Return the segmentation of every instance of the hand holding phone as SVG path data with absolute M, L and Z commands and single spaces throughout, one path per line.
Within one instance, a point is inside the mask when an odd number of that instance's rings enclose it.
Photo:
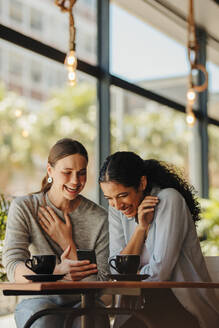
M 90 262 L 91 263 L 96 264 L 96 257 L 95 250 L 85 249 L 77 249 L 77 254 L 78 260 L 89 260 Z

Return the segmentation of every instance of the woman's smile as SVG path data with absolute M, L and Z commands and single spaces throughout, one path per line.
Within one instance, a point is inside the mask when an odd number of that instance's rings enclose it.
M 66 185 L 64 185 L 65 190 L 69 193 L 73 195 L 74 195 L 80 191 L 81 185 L 82 184 L 79 185 L 75 187 L 70 187 Z
M 126 187 L 121 184 L 114 182 L 108 181 L 110 182 L 103 182 L 100 184 L 104 194 L 104 196 L 108 201 L 110 206 L 114 207 L 118 210 L 122 212 L 126 217 L 132 217 L 136 216 L 138 211 L 138 207 L 140 204 L 142 200 L 143 194 L 143 192 L 140 187 L 139 190 L 134 189 L 136 188 L 130 187 Z
M 132 206 L 129 206 L 127 207 L 123 210 L 121 210 L 124 215 L 129 216 L 133 209 Z
M 54 205 L 60 208 L 66 208 L 66 202 L 75 200 L 83 189 L 86 183 L 87 164 L 87 160 L 82 155 L 78 154 L 74 154 L 65 157 L 57 161 L 56 165 L 53 167 L 48 164 L 48 175 L 52 177 L 53 181 L 52 185 L 49 191 L 49 195 L 51 200 L 53 200 Z

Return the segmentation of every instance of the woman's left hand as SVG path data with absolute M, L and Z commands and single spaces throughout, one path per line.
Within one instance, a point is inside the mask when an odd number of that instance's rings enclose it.
M 154 209 L 155 207 L 158 203 L 158 197 L 154 196 L 146 196 L 141 203 L 138 208 L 138 221 L 139 225 L 146 230 L 153 220 L 154 216 Z
M 38 215 L 39 217 L 39 222 L 44 231 L 64 250 L 70 243 L 71 246 L 73 241 L 72 238 L 72 225 L 68 214 L 64 213 L 65 222 L 62 221 L 58 216 L 53 209 L 47 206 L 45 207 L 39 207 Z
M 70 260 L 69 257 L 71 250 L 71 246 L 69 245 L 62 254 L 61 256 L 61 260 L 60 264 L 57 264 L 54 271 L 54 274 L 65 274 L 65 279 L 69 280 L 78 281 L 88 276 L 98 273 L 97 266 L 96 264 L 90 263 L 90 261 L 86 260 L 79 261 L 77 260 Z

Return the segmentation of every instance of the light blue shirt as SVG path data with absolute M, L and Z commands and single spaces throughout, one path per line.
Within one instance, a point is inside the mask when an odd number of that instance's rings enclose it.
M 145 281 L 210 281 L 210 277 L 208 273 L 197 235 L 195 225 L 188 207 L 185 200 L 179 192 L 172 188 L 161 189 L 156 187 L 152 189 L 151 195 L 158 196 L 159 201 L 154 213 L 154 219 L 152 223 L 146 240 L 142 250 L 140 273 L 151 275 Z M 172 289 L 175 295 L 186 309 L 197 317 L 202 328 L 219 328 L 219 305 L 213 290 L 211 289 Z M 109 206 L 110 255 L 110 259 L 114 257 L 122 251 L 130 239 L 137 225 L 134 217 L 128 218 L 121 212 Z

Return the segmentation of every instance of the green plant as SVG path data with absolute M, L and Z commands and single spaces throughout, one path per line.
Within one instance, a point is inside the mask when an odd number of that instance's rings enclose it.
M 3 242 L 5 237 L 6 223 L 7 219 L 7 215 L 10 203 L 9 201 L 5 199 L 4 195 L 0 194 L 0 281 L 5 281 L 6 279 L 6 274 L 4 268 L 2 264 L 2 254 Z
M 207 199 L 202 199 L 201 201 L 200 199 L 202 211 L 201 215 L 201 219 L 198 223 L 197 229 L 199 237 L 202 240 L 201 243 L 202 250 L 204 255 L 213 256 L 218 256 L 219 254 L 219 201 L 218 201 L 214 199 L 205 200 Z

